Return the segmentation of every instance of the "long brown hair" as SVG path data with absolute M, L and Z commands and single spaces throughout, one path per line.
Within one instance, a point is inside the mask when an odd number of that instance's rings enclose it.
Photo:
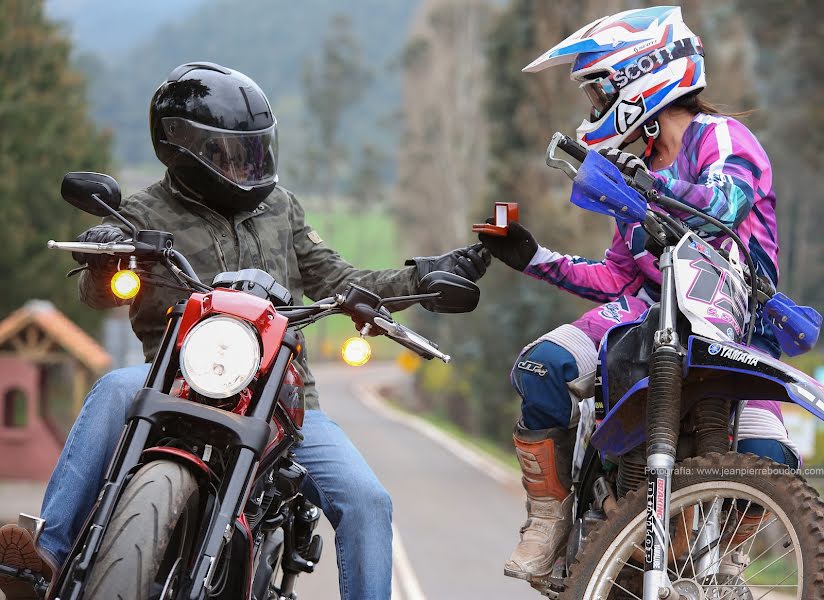
M 684 109 L 694 115 L 700 113 L 738 118 L 750 116 L 753 112 L 752 110 L 737 112 L 727 112 L 722 110 L 714 104 L 700 97 L 701 89 L 676 99 L 670 106 L 673 107 L 679 107 Z

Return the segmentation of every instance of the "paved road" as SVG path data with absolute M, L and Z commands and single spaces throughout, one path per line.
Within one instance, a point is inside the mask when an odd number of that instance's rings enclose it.
M 502 575 L 502 566 L 514 543 L 522 520 L 523 499 L 516 475 L 503 471 L 489 471 L 477 465 L 477 456 L 462 454 L 459 446 L 448 451 L 449 439 L 442 435 L 439 443 L 421 431 L 421 427 L 374 402 L 361 388 L 404 380 L 404 375 L 392 365 L 371 364 L 359 369 L 333 365 L 319 365 L 316 369 L 324 409 L 346 430 L 393 497 L 397 541 L 393 600 L 487 600 L 536 600 L 541 597 L 524 583 L 506 578 Z M 326 544 L 324 554 L 314 574 L 301 576 L 297 589 L 301 600 L 334 600 L 338 595 L 333 532 L 324 517 L 319 528 Z M 44 486 L 40 484 L 0 481 L 0 522 L 11 521 L 20 510 L 38 514 Z M 788 600 L 784 595 L 770 595 L 769 600 Z
M 503 577 L 502 566 L 516 539 L 523 514 L 523 498 L 515 475 L 505 473 L 505 484 L 488 476 L 412 427 L 363 402 L 358 391 L 360 386 L 403 380 L 404 376 L 395 366 L 371 364 L 359 369 L 344 366 L 318 365 L 316 371 L 324 409 L 341 425 L 364 455 L 392 496 L 399 547 L 395 553 L 394 600 L 535 599 L 541 597 L 526 584 Z M 324 554 L 314 574 L 301 576 L 297 589 L 302 600 L 331 600 L 339 597 L 333 531 L 323 517 L 319 529 L 325 541 Z M 45 485 L 0 481 L 0 522 L 13 521 L 21 510 L 37 515 Z
M 507 477 L 503 483 L 485 474 L 418 431 L 365 403 L 358 393 L 358 387 L 403 378 L 402 374 L 393 366 L 370 364 L 359 369 L 321 364 L 316 370 L 322 406 L 346 431 L 363 454 L 393 498 L 395 524 L 407 562 L 396 558 L 395 595 L 403 600 L 484 599 L 535 599 L 541 597 L 525 583 L 503 577 L 503 564 L 514 544 L 523 516 L 523 494 L 515 476 Z M 328 523 L 324 523 L 325 552 L 315 574 L 302 577 L 297 590 L 302 598 L 332 599 L 337 597 L 337 570 L 334 559 L 332 530 Z

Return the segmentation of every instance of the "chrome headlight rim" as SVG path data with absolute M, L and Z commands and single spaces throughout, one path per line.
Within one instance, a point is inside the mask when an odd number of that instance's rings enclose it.
M 194 325 L 187 333 L 181 346 L 179 361 L 182 376 L 191 389 L 203 396 L 214 399 L 224 399 L 229 398 L 239 393 L 249 385 L 259 371 L 261 363 L 261 350 L 260 339 L 257 331 L 250 323 L 234 316 L 220 314 L 205 318 Z M 219 322 L 229 323 L 239 326 L 249 338 L 252 355 L 248 364 L 248 371 L 246 375 L 241 381 L 225 392 L 219 392 L 202 386 L 188 369 L 186 364 L 187 350 L 189 343 L 196 338 L 194 334 L 207 327 L 213 326 Z

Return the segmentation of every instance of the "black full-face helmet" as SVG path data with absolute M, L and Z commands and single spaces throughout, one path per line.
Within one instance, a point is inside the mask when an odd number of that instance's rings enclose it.
M 255 82 L 244 74 L 213 63 L 187 63 L 174 69 L 156 91 L 151 101 L 149 121 L 153 146 L 156 154 L 177 180 L 199 196 L 202 202 L 221 211 L 252 210 L 273 190 L 277 182 L 278 143 L 277 138 L 277 123 L 265 94 Z

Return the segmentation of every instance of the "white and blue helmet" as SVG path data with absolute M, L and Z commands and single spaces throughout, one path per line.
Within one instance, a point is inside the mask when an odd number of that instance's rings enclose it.
M 599 19 L 587 25 L 539 57 L 522 70 L 535 73 L 551 66 L 571 63 L 571 77 L 584 90 L 592 104 L 590 115 L 577 130 L 578 139 L 592 149 L 622 146 L 632 134 L 664 108 L 680 97 L 702 89 L 706 86 L 703 51 L 700 39 L 683 22 L 680 7 L 663 6 L 627 11 Z

